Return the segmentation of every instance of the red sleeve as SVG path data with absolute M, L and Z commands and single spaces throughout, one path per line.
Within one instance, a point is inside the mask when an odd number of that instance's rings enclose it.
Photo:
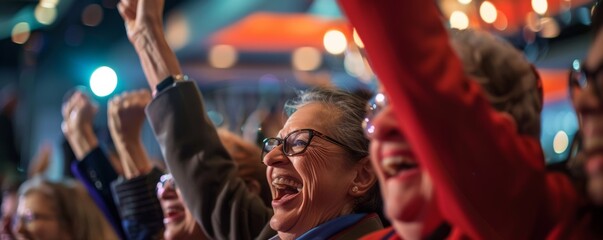
M 405 1 L 401 0 L 339 0 L 340 4 L 362 38 L 373 68 L 387 92 L 400 124 L 400 129 L 411 144 L 423 168 L 427 170 L 433 179 L 439 206 L 444 216 L 455 228 L 459 228 L 473 239 L 542 239 L 552 224 L 543 224 L 543 214 L 550 210 L 545 202 L 549 193 L 544 171 L 544 159 L 538 140 L 531 137 L 519 135 L 513 123 L 507 118 L 496 112 L 481 92 L 479 85 L 465 75 L 461 63 L 450 46 L 446 30 L 442 25 L 437 7 L 432 0 Z

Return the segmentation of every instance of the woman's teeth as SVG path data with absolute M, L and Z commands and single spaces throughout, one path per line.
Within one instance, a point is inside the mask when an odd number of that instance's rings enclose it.
M 389 157 L 382 160 L 381 164 L 383 169 L 388 176 L 393 176 L 395 175 L 401 171 L 415 168 L 418 166 L 416 162 L 412 159 L 402 156 L 397 156 L 393 157 Z
M 294 189 L 298 191 L 296 192 L 300 192 L 303 186 L 302 184 L 294 180 L 288 178 L 282 177 L 277 177 L 273 179 L 272 184 L 273 185 L 275 189 L 279 190 L 288 189 Z

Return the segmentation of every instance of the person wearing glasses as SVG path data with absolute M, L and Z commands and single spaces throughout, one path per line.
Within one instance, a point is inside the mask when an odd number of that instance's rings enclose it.
M 474 32 L 447 32 L 442 25 L 438 8 L 434 1 L 339 0 L 340 5 L 361 37 L 374 70 L 382 84 L 385 93 L 376 96 L 365 122 L 365 128 L 371 139 L 371 156 L 379 177 L 387 215 L 392 222 L 393 228 L 369 235 L 368 239 L 566 239 L 570 220 L 574 215 L 578 201 L 574 188 L 568 178 L 562 173 L 546 173 L 544 157 L 539 143 L 542 96 L 539 78 L 525 57 L 510 45 L 484 33 Z
M 603 66 L 603 14 L 601 14 L 600 0 L 592 17 L 593 21 L 592 28 L 595 38 L 584 61 L 575 60 L 572 64 L 570 71 L 569 84 L 570 97 L 579 119 L 580 132 L 576 138 L 577 144 L 575 144 L 577 151 L 576 155 L 571 154 L 568 163 L 570 172 L 576 181 L 581 194 L 587 199 L 575 218 L 575 225 L 574 239 L 603 239 L 603 185 Z
M 317 90 L 303 94 L 299 101 L 292 105 L 289 118 L 277 136 L 264 141 L 262 162 L 267 165 L 266 174 L 272 193 L 271 209 L 256 195 L 250 194 L 244 181 L 237 176 L 235 164 L 219 140 L 216 130 L 206 114 L 201 95 L 195 83 L 184 79 L 177 59 L 166 43 L 162 25 L 163 1 L 141 0 L 137 1 L 123 0 L 117 6 L 124 19 L 128 36 L 139 57 L 149 85 L 155 92 L 154 98 L 146 108 L 146 112 L 167 164 L 185 202 L 206 234 L 213 239 L 354 239 L 383 227 L 376 213 L 380 205 L 375 175 L 368 157 L 368 141 L 364 136 L 360 125 L 365 112 L 365 102 L 348 93 L 334 90 Z
M 103 240 L 118 239 L 118 237 L 85 191 L 84 187 L 76 182 L 51 182 L 40 177 L 35 177 L 22 184 L 19 190 L 19 200 L 16 214 L 13 222 L 16 239 L 24 239 L 73 240 L 78 239 Z

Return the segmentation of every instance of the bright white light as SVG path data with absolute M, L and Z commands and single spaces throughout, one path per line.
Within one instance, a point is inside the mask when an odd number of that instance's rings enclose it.
M 480 8 L 479 10 L 481 18 L 487 23 L 492 23 L 496 21 L 497 15 L 497 11 L 495 7 L 492 3 L 488 1 L 484 1 L 480 6 Z
M 572 64 L 574 70 L 579 70 L 581 66 L 580 65 L 580 60 L 576 59 L 575 59 Z
M 40 23 L 45 25 L 49 25 L 53 23 L 56 18 L 57 14 L 57 11 L 55 7 L 49 8 L 45 7 L 40 4 L 38 4 L 35 9 L 34 12 L 35 19 Z
M 464 13 L 460 11 L 455 11 L 451 14 L 450 19 L 450 27 L 462 30 L 468 28 L 469 24 L 469 20 L 467 15 Z
M 115 89 L 117 85 L 117 76 L 114 70 L 105 66 L 103 66 L 96 69 L 93 73 L 90 78 L 90 87 L 93 93 L 99 97 L 103 97 L 108 95 L 112 93 Z
M 566 132 L 564 131 L 559 131 L 555 136 L 553 142 L 553 148 L 555 152 L 555 153 L 560 154 L 566 151 L 569 145 L 569 138 Z
M 464 5 L 466 5 L 472 2 L 472 0 L 458 0 L 458 2 Z
M 324 34 L 323 43 L 326 50 L 328 52 L 335 55 L 343 53 L 347 48 L 347 39 L 343 33 L 341 31 L 337 30 L 330 30 Z
M 22 22 L 18 23 L 13 27 L 11 37 L 12 35 L 12 41 L 15 43 L 19 44 L 23 44 L 29 39 L 30 35 L 30 27 L 28 23 L 26 22 Z
M 532 0 L 531 2 L 533 10 L 537 13 L 541 15 L 544 15 L 546 12 L 548 8 L 548 4 L 547 0 Z
M 322 57 L 320 52 L 318 49 L 311 47 L 302 47 L 295 50 L 292 55 L 292 64 L 295 69 L 302 71 L 310 71 L 314 70 L 318 68 L 322 62 Z
M 362 41 L 355 28 L 353 30 L 353 39 L 356 45 L 360 48 L 364 48 L 364 45 Z
M 375 101 L 380 103 L 384 101 L 385 99 L 385 95 L 382 93 L 378 93 L 375 98 Z
M 237 60 L 238 56 L 236 49 L 232 46 L 228 45 L 216 45 L 210 49 L 208 57 L 209 62 L 213 67 L 218 68 L 223 68 L 221 69 L 228 68 L 234 66 Z

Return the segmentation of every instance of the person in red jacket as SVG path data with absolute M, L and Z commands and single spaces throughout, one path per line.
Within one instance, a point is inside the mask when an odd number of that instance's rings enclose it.
M 460 60 L 449 42 L 449 35 L 440 22 L 438 9 L 433 1 L 338 0 L 363 41 L 370 61 L 385 90 L 385 95 L 376 95 L 373 114 L 367 117 L 366 128 L 371 138 L 371 153 L 374 166 L 377 170 L 385 202 L 386 214 L 392 222 L 393 228 L 369 235 L 368 239 L 417 239 L 426 238 L 475 239 L 544 239 L 548 237 L 561 237 L 567 220 L 574 214 L 578 199 L 569 179 L 560 173 L 546 173 L 544 166 L 544 157 L 538 140 L 541 99 L 537 94 L 539 86 L 530 64 L 508 45 L 504 47 L 492 37 L 469 39 L 459 49 L 466 48 L 467 52 L 460 51 Z M 516 55 L 504 57 L 510 52 Z

